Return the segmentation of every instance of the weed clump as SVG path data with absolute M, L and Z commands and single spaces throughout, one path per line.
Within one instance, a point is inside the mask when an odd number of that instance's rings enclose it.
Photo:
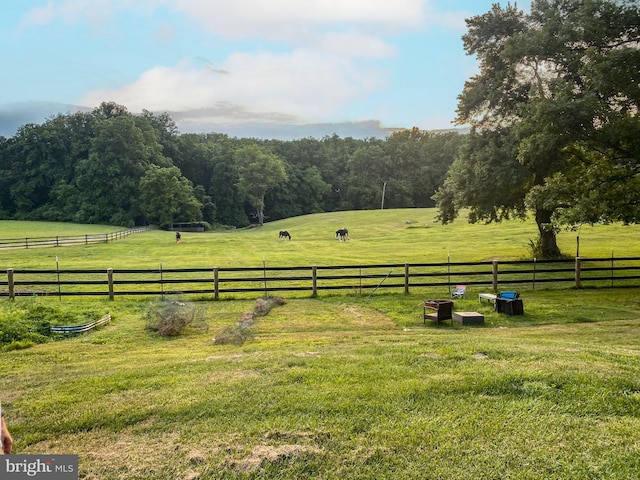
M 200 315 L 199 310 L 193 303 L 177 300 L 171 300 L 161 299 L 152 303 L 143 316 L 147 321 L 146 329 L 157 333 L 162 336 L 169 337 L 177 336 L 183 333 L 189 326 L 193 327 L 206 328 L 206 324 L 199 320 Z

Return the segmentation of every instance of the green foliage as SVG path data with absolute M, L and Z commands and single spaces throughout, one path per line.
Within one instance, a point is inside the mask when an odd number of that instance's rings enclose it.
M 0 319 L 0 344 L 5 349 L 27 348 L 31 344 L 45 343 L 58 337 L 57 334 L 53 334 L 50 329 L 51 326 L 70 326 L 88 323 L 99 318 L 103 315 L 98 309 L 84 307 L 80 310 L 61 306 L 55 306 L 35 300 L 31 300 L 22 305 L 10 303 L 8 308 L 3 309 Z
M 36 304 L 32 304 L 28 309 L 20 311 L 15 310 L 8 316 L 0 318 L 0 344 L 5 345 L 13 342 L 26 340 L 40 343 L 47 340 L 50 333 L 50 329 L 51 321 L 58 321 L 63 313 L 52 308 Z
M 546 179 L 545 184 L 534 188 L 528 195 L 527 203 L 545 203 L 556 206 L 553 219 L 554 224 L 573 226 L 583 224 L 607 223 L 616 221 L 627 224 L 640 222 L 640 211 L 637 207 L 640 203 L 640 177 L 634 173 L 635 166 L 628 164 L 621 164 L 610 157 L 597 152 L 590 152 L 581 147 L 571 149 L 570 165 L 567 169 Z
M 156 165 L 151 165 L 142 177 L 139 184 L 140 200 L 140 209 L 147 221 L 164 228 L 171 227 L 172 223 L 184 221 L 200 221 L 202 217 L 201 211 L 202 205 L 196 198 L 190 181 L 182 176 L 178 167 L 160 167 Z
M 458 123 L 471 125 L 475 133 L 468 141 L 479 148 L 464 148 L 443 188 L 436 196 L 443 221 L 450 221 L 461 208 L 471 208 L 472 217 L 499 221 L 504 213 L 521 211 L 526 206 L 535 211 L 541 251 L 552 257 L 560 255 L 554 232 L 559 225 L 589 223 L 595 221 L 634 221 L 638 218 L 637 181 L 640 152 L 638 113 L 640 101 L 637 91 L 640 52 L 637 47 L 640 8 L 636 2 L 619 2 L 608 0 L 590 0 L 576 3 L 557 0 L 532 2 L 530 13 L 525 13 L 513 3 L 503 8 L 496 3 L 488 13 L 468 19 L 469 32 L 463 37 L 466 51 L 477 56 L 481 64 L 480 73 L 466 83 L 458 104 Z M 502 150 L 497 158 L 509 168 L 496 168 L 497 159 L 489 154 L 490 136 L 501 138 L 504 145 L 511 145 L 509 151 Z
M 524 218 L 527 211 L 524 204 L 524 199 L 531 175 L 515 158 L 517 148 L 512 139 L 500 132 L 471 133 L 459 151 L 459 155 L 450 168 L 442 188 L 438 190 L 434 196 L 439 208 L 438 219 L 446 224 L 452 222 L 463 208 L 469 207 L 468 219 L 470 223 L 483 222 L 497 222 L 511 218 Z
M 0 218 L 118 225 L 169 224 L 172 219 L 186 222 L 203 220 L 212 224 L 245 227 L 254 216 L 262 224 L 265 210 L 269 220 L 330 211 L 376 208 L 381 204 L 382 185 L 386 185 L 385 208 L 433 206 L 431 195 L 442 182 L 448 165 L 452 162 L 462 137 L 457 134 L 433 134 L 415 129 L 395 133 L 387 139 L 362 140 L 333 136 L 318 140 L 311 138 L 289 141 L 230 138 L 222 134 L 179 134 L 173 120 L 166 114 L 154 114 L 145 110 L 141 115 L 131 115 L 124 106 L 107 101 L 91 112 L 56 116 L 41 125 L 29 124 L 21 127 L 13 137 L 0 142 Z M 154 188 L 159 188 L 157 198 L 152 195 Z M 162 169 L 163 181 L 156 171 Z
M 262 225 L 264 220 L 265 195 L 268 191 L 284 184 L 288 179 L 283 160 L 276 155 L 268 152 L 256 145 L 252 144 L 236 150 L 234 157 L 238 170 L 238 181 L 236 185 L 240 191 L 248 198 L 250 203 L 256 210 L 259 224 Z
M 10 351 L 27 349 L 35 345 L 34 341 L 26 339 L 24 340 L 12 341 L 12 342 L 2 346 L 2 351 L 8 352 Z M 36 343 L 42 343 L 41 341 Z

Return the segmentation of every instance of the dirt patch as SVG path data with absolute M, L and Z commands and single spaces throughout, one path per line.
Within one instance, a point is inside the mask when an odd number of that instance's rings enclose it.
M 317 455 L 322 453 L 318 447 L 292 444 L 286 444 L 277 446 L 261 445 L 254 448 L 249 456 L 239 461 L 235 462 L 233 466 L 235 470 L 248 473 L 254 472 L 267 463 L 275 463 L 280 461 L 292 459 L 307 455 Z

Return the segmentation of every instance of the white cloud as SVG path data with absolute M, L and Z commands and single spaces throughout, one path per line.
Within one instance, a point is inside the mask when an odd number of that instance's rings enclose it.
M 281 119 L 291 122 L 329 122 L 350 104 L 387 88 L 387 73 L 378 62 L 396 55 L 396 47 L 392 43 L 393 36 L 437 25 L 446 28 L 464 29 L 464 16 L 434 9 L 435 0 L 108 0 L 52 0 L 44 6 L 30 11 L 22 18 L 22 26 L 38 26 L 53 22 L 98 24 L 109 29 L 122 12 L 143 16 L 153 13 L 155 22 L 150 36 L 159 43 L 169 43 L 180 36 L 180 22 L 173 22 L 177 16 L 187 19 L 203 33 L 213 38 L 212 46 L 224 42 L 225 48 L 233 48 L 235 40 L 240 40 L 242 51 L 231 52 L 214 66 L 207 59 L 197 58 L 181 61 L 173 65 L 160 65 L 140 73 L 134 82 L 114 89 L 98 89 L 84 94 L 77 103 L 91 108 L 108 99 L 122 104 L 135 113 L 141 110 L 186 112 L 199 111 L 223 121 Z M 257 40 L 255 48 L 247 40 Z M 363 120 L 347 118 L 339 120 Z
M 70 24 L 85 21 L 91 24 L 95 25 L 107 23 L 115 12 L 124 8 L 129 8 L 132 4 L 131 0 L 122 0 L 118 1 L 106 0 L 69 0 L 62 2 L 49 1 L 46 6 L 32 8 L 26 12 L 21 21 L 19 29 L 23 29 L 28 27 L 45 25 L 59 20 L 66 24 Z
M 133 83 L 117 90 L 98 90 L 88 93 L 81 101 L 81 105 L 94 106 L 107 99 L 125 105 L 134 112 L 144 108 L 155 111 L 180 111 L 206 108 L 225 103 L 240 107 L 245 115 L 250 111 L 259 116 L 274 113 L 318 121 L 326 118 L 352 100 L 368 94 L 384 86 L 384 75 L 370 68 L 358 68 L 343 58 L 306 50 L 297 50 L 288 54 L 276 54 L 267 52 L 231 54 L 219 70 L 201 61 L 182 62 L 172 67 L 157 67 L 144 73 Z
M 40 7 L 36 7 L 29 10 L 24 16 L 19 27 L 23 28 L 34 25 L 36 26 L 41 25 L 45 25 L 52 22 L 56 16 L 56 12 L 52 2 L 49 2 L 46 6 Z
M 424 18 L 424 10 L 430 0 L 322 0 L 108 0 L 75 0 L 55 1 L 51 0 L 45 6 L 32 8 L 23 17 L 21 26 L 42 25 L 58 20 L 69 23 L 87 20 L 91 22 L 107 22 L 115 13 L 125 10 L 140 11 L 147 14 L 157 9 L 166 8 L 182 13 L 211 33 L 228 38 L 294 38 L 311 29 L 321 29 L 327 26 L 346 25 L 356 23 L 364 27 L 393 31 L 419 26 Z
M 174 27 L 169 22 L 164 22 L 156 29 L 153 35 L 154 40 L 160 43 L 168 43 L 175 39 L 177 33 Z
M 314 41 L 310 42 L 309 47 L 322 51 L 330 52 L 347 57 L 374 58 L 390 57 L 396 53 L 395 48 L 379 38 L 369 35 L 363 35 L 357 32 L 352 31 L 343 33 L 327 33 L 321 36 L 316 37 Z
M 462 10 L 444 10 L 441 8 L 436 8 L 431 2 L 425 6 L 424 16 L 427 27 L 436 27 L 458 31 L 462 33 L 466 31 L 466 24 L 465 19 L 473 16 L 470 12 Z M 446 5 L 446 2 L 441 2 L 445 5 Z
M 173 7 L 202 25 L 204 29 L 214 34 L 228 38 L 246 38 L 293 39 L 303 37 L 311 30 L 321 30 L 329 25 L 335 29 L 342 25 L 358 23 L 362 28 L 371 28 L 395 31 L 420 25 L 423 15 L 422 11 L 427 0 L 328 0 L 245 0 L 223 1 L 199 0 L 175 0 Z

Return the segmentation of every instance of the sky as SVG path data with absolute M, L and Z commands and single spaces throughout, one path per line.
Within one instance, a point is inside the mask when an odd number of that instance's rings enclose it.
M 424 131 L 453 129 L 457 99 L 466 81 L 478 71 L 476 58 L 465 54 L 461 37 L 466 31 L 465 19 L 488 12 L 495 0 L 36 0 L 4 1 L 0 18 L 0 135 L 10 137 L 24 123 L 41 123 L 53 115 L 92 109 L 109 100 L 125 106 L 132 114 L 144 110 L 171 115 L 181 133 L 225 133 L 231 136 L 287 139 L 324 136 L 383 137 L 392 129 L 416 127 Z

